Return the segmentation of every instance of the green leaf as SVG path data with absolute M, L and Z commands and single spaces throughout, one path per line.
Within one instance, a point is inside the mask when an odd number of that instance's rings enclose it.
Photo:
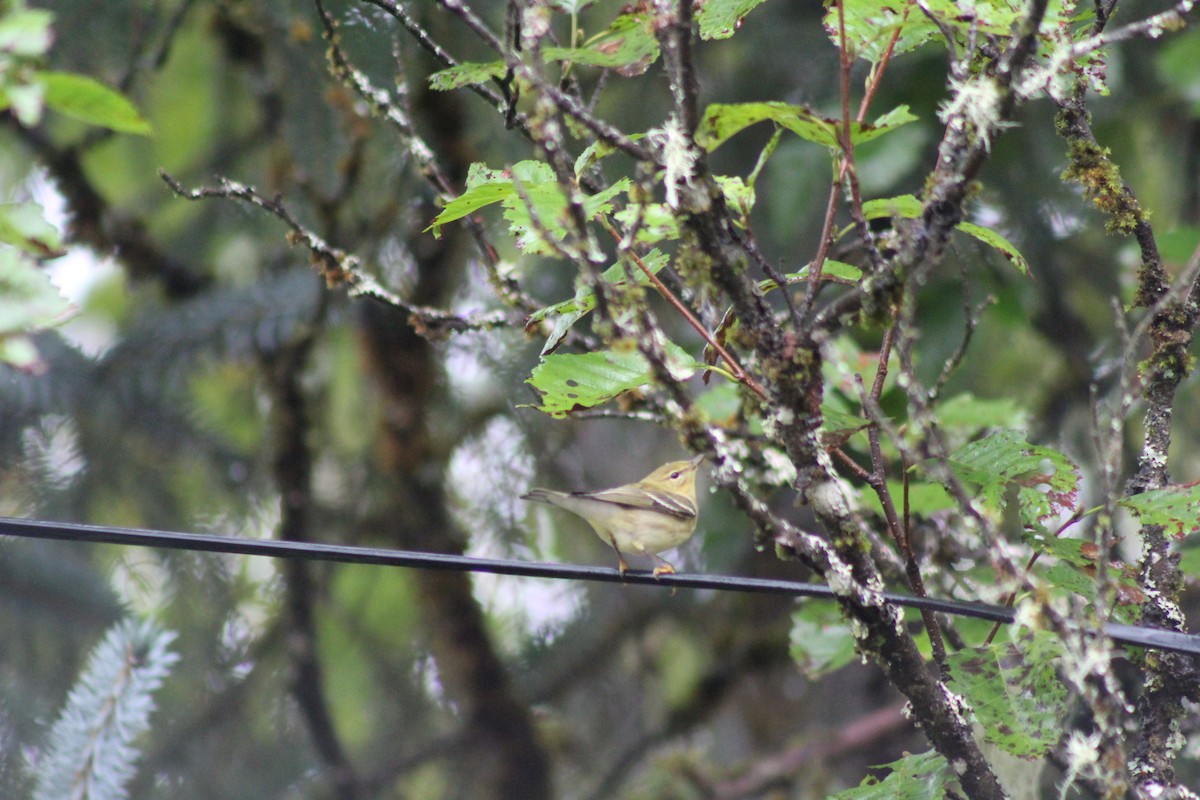
M 939 404 L 937 411 L 938 422 L 941 427 L 961 429 L 974 433 L 989 428 L 1024 428 L 1028 423 L 1028 413 L 1009 398 L 993 399 L 976 398 L 972 393 L 961 393 Z
M 1031 545 L 1041 552 L 1051 555 L 1075 567 L 1091 567 L 1095 565 L 1095 556 L 1089 556 L 1084 553 L 1086 547 L 1094 552 L 1096 548 L 1093 543 L 1065 536 L 1055 536 L 1043 534 L 1033 534 L 1027 538 Z
M 653 379 L 652 367 L 637 350 L 617 351 L 609 350 L 583 354 L 553 354 L 544 357 L 526 382 L 540 394 L 541 405 L 530 406 L 555 417 L 562 418 L 573 412 L 598 406 L 628 391 L 650 383 Z M 706 367 L 673 343 L 668 343 L 665 349 L 669 368 L 675 377 L 683 379 Z
M 1040 570 L 1038 574 L 1040 579 L 1060 592 L 1076 598 L 1088 598 L 1094 596 L 1096 585 L 1095 577 L 1083 571 L 1068 564 L 1058 563 Z
M 655 34 L 655 16 L 649 13 L 632 13 L 618 16 L 609 28 L 592 38 L 582 48 L 544 47 L 544 58 L 551 61 L 567 61 L 577 64 L 615 69 L 620 74 L 626 77 L 633 77 L 644 73 L 659 56 L 659 44 Z
M 514 196 L 503 201 L 504 218 L 509 221 L 509 232 L 515 237 L 517 246 L 524 252 L 550 255 L 555 251 L 547 239 L 547 235 L 555 241 L 560 241 L 566 237 L 568 230 L 564 222 L 567 215 L 567 200 L 557 182 L 552 181 L 547 183 L 527 186 L 522 183 L 521 190 L 525 196 L 521 197 L 519 192 L 514 192 Z M 585 218 L 590 220 L 601 214 L 609 214 L 613 207 L 612 200 L 619 194 L 626 191 L 631 184 L 630 178 L 622 178 L 611 186 L 594 195 L 584 197 L 583 210 Z
M 517 194 L 512 178 L 512 170 L 495 171 L 480 163 L 473 163 L 469 168 L 465 191 L 445 206 L 425 231 L 432 231 L 435 236 L 440 236 L 440 228 L 445 224 L 462 218 L 485 206 L 502 201 Z M 548 166 L 532 161 L 524 161 L 514 165 L 513 170 L 526 165 L 544 166 L 549 173 L 546 179 L 553 180 L 553 175 Z
M 1024 758 L 1040 758 L 1052 749 L 1062 735 L 1062 720 L 1067 710 L 1067 689 L 1058 678 L 1055 663 L 1061 656 L 1061 644 L 1052 632 L 1046 631 L 1027 631 L 1014 642 L 993 644 L 947 654 L 947 661 L 955 686 L 971 703 L 977 719 L 983 727 L 985 739 L 1013 755 Z
M 695 134 L 695 143 L 711 152 L 737 133 L 758 122 L 770 120 L 807 140 L 835 149 L 839 148 L 838 133 L 842 124 L 839 120 L 822 116 L 805 106 L 772 101 L 734 104 L 711 103 L 705 110 Z M 851 123 L 851 141 L 856 144 L 868 141 L 917 118 L 908 112 L 908 106 L 899 106 L 873 123 Z
M 940 34 L 938 27 L 918 8 L 911 4 L 894 4 L 881 3 L 876 0 L 845 0 L 841 10 L 844 20 L 847 49 L 853 56 L 863 58 L 873 63 L 879 62 L 888 50 L 897 55 L 914 50 Z M 824 25 L 835 45 L 840 43 L 839 7 L 831 5 L 825 16 Z M 946 5 L 950 0 L 936 0 L 928 5 L 938 9 Z M 900 34 L 893 44 L 892 38 L 898 30 Z
M 0 247 L 0 336 L 25 333 L 63 321 L 71 306 L 60 294 L 43 271 L 18 250 Z
M 530 315 L 526 322 L 526 330 L 552 316 L 558 316 L 554 330 L 543 348 L 541 355 L 546 355 L 556 348 L 574 323 L 594 309 L 596 302 L 595 292 L 591 287 L 579 286 L 573 298 L 539 310 Z M 641 258 L 644 265 L 653 273 L 660 271 L 669 261 L 668 256 L 657 249 L 654 249 Z M 601 279 L 611 284 L 619 286 L 626 283 L 625 265 L 619 262 L 610 267 L 601 274 Z M 630 270 L 637 285 L 649 284 L 649 279 L 642 270 L 631 263 Z
M 469 170 L 466 191 L 445 206 L 426 230 L 438 236 L 443 225 L 462 218 L 487 205 L 501 203 L 512 234 L 516 237 L 518 247 L 529 253 L 547 253 L 553 250 L 543 238 L 543 232 L 561 240 L 567 233 L 563 222 L 567 201 L 549 165 L 536 161 L 529 160 L 516 163 L 509 170 L 492 170 L 481 164 L 473 164 Z M 628 189 L 630 181 L 625 177 L 598 194 L 584 198 L 584 215 L 590 219 L 598 214 L 611 212 L 613 198 Z M 539 225 L 534 224 L 535 215 Z
M 969 222 L 962 222 L 957 225 L 957 229 L 998 250 L 1007 257 L 1022 274 L 1028 276 L 1030 272 L 1030 265 L 1011 242 L 995 231 Z
M 491 62 L 471 62 L 461 63 L 453 67 L 433 73 L 429 77 L 430 88 L 436 91 L 447 91 L 470 85 L 475 85 L 485 83 L 495 78 L 502 78 L 506 72 L 504 61 L 493 61 Z
M 679 238 L 679 231 L 676 218 L 669 207 L 660 203 L 640 204 L 630 203 L 612 215 L 614 219 L 628 229 L 636 227 L 637 231 L 636 242 L 650 244 L 666 240 L 674 240 Z
M 954 778 L 944 757 L 934 751 L 930 751 L 916 755 L 908 755 L 896 761 L 874 768 L 891 770 L 882 780 L 869 775 L 858 787 L 842 791 L 830 796 L 830 800 L 943 800 L 946 796 L 946 787 Z
M 869 420 L 840 410 L 824 402 L 821 406 L 822 419 L 821 431 L 827 434 L 854 432 L 864 429 L 870 425 Z
M 923 212 L 922 202 L 913 195 L 907 194 L 894 197 L 864 201 L 862 209 L 862 213 L 867 221 L 882 218 L 897 218 L 914 219 L 921 216 Z
M 1200 528 L 1200 483 L 1174 485 L 1121 499 L 1118 504 L 1127 508 L 1138 517 L 1142 525 L 1160 525 L 1180 538 Z
M 941 484 L 919 481 L 909 481 L 909 513 L 918 517 L 927 517 L 936 512 L 954 508 L 956 504 L 953 498 Z M 882 518 L 884 514 L 882 504 L 874 491 L 864 491 L 861 496 L 864 506 Z M 889 480 L 887 484 L 893 501 L 898 511 L 903 508 L 903 482 L 896 480 Z
M 602 140 L 597 139 L 587 146 L 581 153 L 574 163 L 574 171 L 577 177 L 601 160 L 617 151 L 615 147 Z M 629 134 L 628 138 L 634 142 L 646 137 L 644 132 Z
M 1050 517 L 1075 510 L 1077 506 L 1080 480 L 1078 469 L 1065 455 L 1053 449 L 1030 444 L 1017 431 L 1003 430 L 960 448 L 951 456 L 949 464 L 959 479 L 976 486 L 984 505 L 997 510 L 1004 508 L 1006 490 L 1010 484 L 1016 484 L 1021 517 L 1024 524 L 1033 525 Z
M 696 398 L 695 407 L 702 415 L 705 421 L 711 424 L 722 426 L 731 426 L 737 424 L 742 403 L 741 395 L 736 384 L 732 382 L 725 381 L 716 384 Z
M 942 29 L 953 32 L 956 40 L 965 41 L 968 36 L 988 35 L 1007 38 L 1024 10 L 1023 4 L 1004 0 L 978 0 L 971 4 L 971 13 L 967 14 L 956 0 L 926 0 L 919 7 L 910 3 L 882 3 L 877 0 L 845 0 L 842 13 L 844 17 L 847 49 L 853 55 L 877 64 L 889 50 L 895 55 L 912 51 L 933 39 L 942 39 Z M 824 25 L 835 46 L 840 42 L 838 7 L 831 5 L 824 18 Z M 1045 16 L 1042 30 L 1050 30 L 1064 18 L 1059 4 L 1052 4 Z M 893 45 L 893 35 L 898 35 Z
M 15 246 L 35 256 L 51 258 L 65 255 L 60 235 L 55 227 L 45 220 L 41 207 L 33 203 L 0 204 L 0 242 Z
M 832 280 L 853 284 L 857 284 L 862 277 L 862 269 L 849 264 L 831 259 L 826 259 L 822 266 L 820 277 L 821 281 Z M 810 273 L 810 268 L 806 266 L 797 272 L 785 274 L 784 278 L 789 286 L 807 280 Z M 768 279 L 759 282 L 759 289 L 764 292 L 774 291 L 779 288 L 774 280 Z
M 831 604 L 814 602 L 801 605 L 792 615 L 792 626 L 790 634 L 790 655 L 808 679 L 816 680 L 835 671 L 853 660 L 856 654 L 853 635 L 837 607 Z
M 141 115 L 134 104 L 119 92 L 89 77 L 75 74 L 58 72 L 40 72 L 37 77 L 45 87 L 45 100 L 46 106 L 66 115 L 91 124 L 109 128 L 119 132 L 142 135 L 152 135 L 152 127 Z
M 707 40 L 730 38 L 740 25 L 747 14 L 766 0 L 707 0 L 699 9 L 696 16 L 701 38 Z
M 747 224 L 756 199 L 754 187 L 749 186 L 738 176 L 718 176 L 714 177 L 724 196 L 728 206 L 735 211 L 743 224 Z
M 868 220 L 893 217 L 907 219 L 918 219 L 923 213 L 922 202 L 912 195 L 902 195 L 896 197 L 867 201 L 863 203 L 863 215 Z M 1022 274 L 1028 276 L 1030 272 L 1030 264 L 1009 241 L 995 231 L 967 222 L 961 222 L 955 228 L 1002 252 Z

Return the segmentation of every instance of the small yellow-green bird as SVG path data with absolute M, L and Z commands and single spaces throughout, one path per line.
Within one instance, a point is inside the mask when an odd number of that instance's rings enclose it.
M 585 519 L 601 539 L 612 546 L 617 553 L 620 573 L 624 574 L 628 568 L 622 553 L 647 554 L 659 564 L 653 570 L 654 577 L 675 572 L 675 568 L 657 554 L 683 544 L 694 532 L 699 518 L 695 491 L 697 472 L 703 455 L 690 460 L 670 462 L 659 467 L 640 481 L 606 490 L 568 493 L 537 488 L 524 495 L 522 499 L 544 503 L 566 509 Z

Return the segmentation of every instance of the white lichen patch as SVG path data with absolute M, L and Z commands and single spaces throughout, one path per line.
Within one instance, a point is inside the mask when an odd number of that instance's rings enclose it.
M 1076 686 L 1084 686 L 1087 679 L 1091 676 L 1105 677 L 1109 671 L 1112 654 L 1107 640 L 1100 637 L 1087 637 L 1079 649 L 1073 648 L 1064 654 L 1060 665 L 1065 679 Z
M 666 204 L 672 209 L 679 210 L 679 194 L 681 186 L 692 187 L 697 157 L 695 146 L 689 139 L 682 125 L 676 116 L 672 116 L 661 127 L 650 130 L 647 135 L 648 140 L 660 147 L 665 170 L 664 181 L 666 193 Z
M 938 116 L 941 121 L 969 136 L 973 132 L 985 149 L 990 150 L 991 138 L 998 130 L 1011 124 L 1004 121 L 1001 115 L 1002 92 L 994 79 L 984 76 L 976 76 L 965 80 L 951 79 L 951 97 L 940 106 Z
M 762 454 L 765 467 L 763 475 L 763 480 L 771 485 L 788 486 L 794 483 L 797 477 L 796 467 L 787 454 L 776 448 L 769 447 L 764 449 Z

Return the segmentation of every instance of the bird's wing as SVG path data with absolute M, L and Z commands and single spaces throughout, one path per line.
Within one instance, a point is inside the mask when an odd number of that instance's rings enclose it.
M 697 517 L 697 509 L 695 503 L 687 497 L 678 494 L 663 492 L 658 490 L 639 488 L 635 486 L 628 486 L 593 492 L 582 492 L 577 495 L 632 508 L 652 510 L 683 519 Z

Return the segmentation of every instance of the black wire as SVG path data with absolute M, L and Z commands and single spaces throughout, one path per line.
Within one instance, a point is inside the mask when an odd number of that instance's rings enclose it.
M 616 569 L 575 565 L 519 561 L 352 546 L 159 531 L 0 517 L 0 535 L 57 540 L 92 542 L 182 550 L 425 569 L 476 572 L 527 577 L 648 585 L 834 599 L 836 594 L 826 585 L 723 575 L 665 574 L 656 577 L 648 571 L 628 571 L 623 575 Z M 1200 635 L 1108 622 L 1103 627 L 1104 633 L 1116 643 L 1200 656 Z M 888 602 L 907 607 L 1009 624 L 1014 621 L 1013 609 L 994 605 L 888 593 L 882 595 Z

